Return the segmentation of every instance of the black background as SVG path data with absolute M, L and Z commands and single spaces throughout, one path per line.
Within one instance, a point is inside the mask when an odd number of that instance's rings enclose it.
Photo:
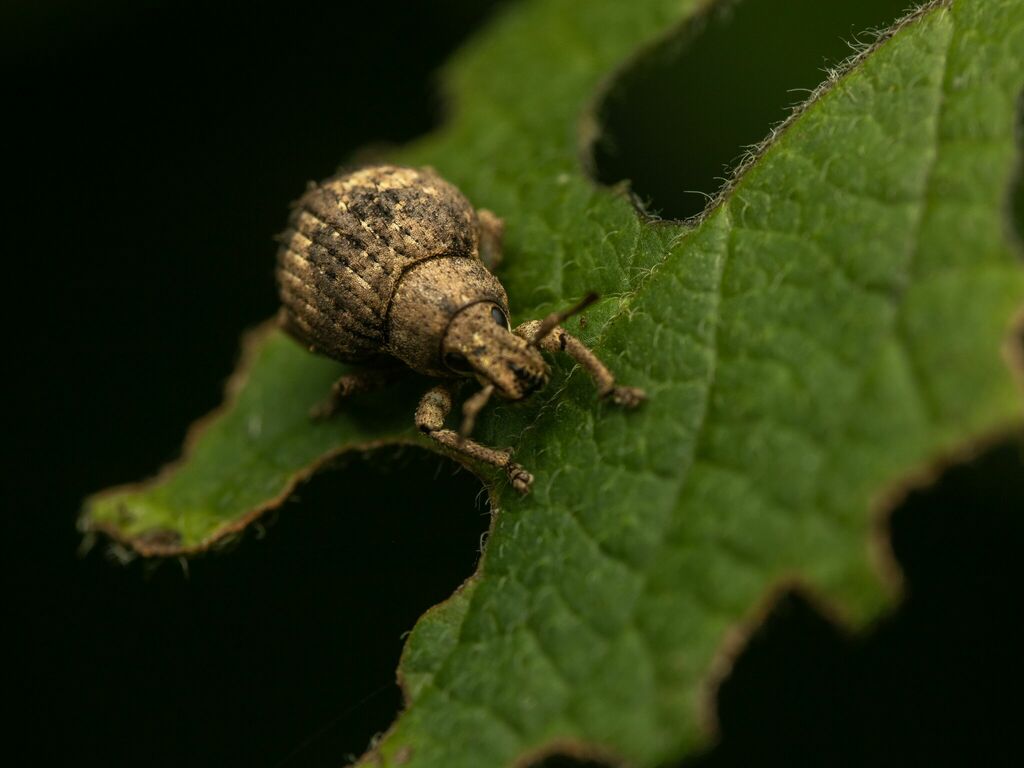
M 23 3 L 0 10 L 0 38 L 5 72 L 7 336 L 13 342 L 5 498 L 6 633 L 14 642 L 3 692 L 16 716 L 6 743 L 15 761 L 118 765 L 339 765 L 390 723 L 401 700 L 392 676 L 404 633 L 424 609 L 447 596 L 474 569 L 488 519 L 477 481 L 440 458 L 410 450 L 354 459 L 314 480 L 266 526 L 266 535 L 248 534 L 231 552 L 179 562 L 115 564 L 102 544 L 81 555 L 74 520 L 84 494 L 146 475 L 175 456 L 186 424 L 215 405 L 237 353 L 238 334 L 275 311 L 272 235 L 282 227 L 289 201 L 368 143 L 402 142 L 432 129 L 443 113 L 432 73 L 458 43 L 500 6 L 473 2 L 308 5 L 106 1 L 88 5 Z M 784 598 L 721 692 L 722 743 L 691 765 L 1002 763 L 1019 754 L 1019 663 L 1023 486 L 1019 443 L 1004 442 L 910 499 L 894 515 L 894 546 L 907 572 L 911 597 L 864 638 L 847 638 L 799 596 Z M 684 53 L 616 95 L 604 113 L 613 139 L 599 147 L 597 173 L 606 182 L 629 177 L 653 207 L 678 216 L 690 212 L 665 192 L 665 173 L 679 174 L 685 188 L 714 192 L 713 170 L 737 157 L 740 147 L 678 149 L 686 130 L 715 134 L 713 117 L 673 111 L 654 135 L 628 116 L 650 114 L 689 65 Z M 737 135 L 763 135 L 767 119 L 754 113 Z M 670 143 L 678 150 L 655 178 L 652 161 Z M 782 92 L 776 114 L 795 97 Z

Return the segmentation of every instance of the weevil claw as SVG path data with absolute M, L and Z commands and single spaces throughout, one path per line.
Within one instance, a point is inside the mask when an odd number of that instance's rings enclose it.
M 646 393 L 641 388 L 622 386 L 615 386 L 609 394 L 611 401 L 617 405 L 629 409 L 635 408 L 647 399 Z
M 515 462 L 511 462 L 505 466 L 506 473 L 513 488 L 521 495 L 526 495 L 530 491 L 534 478 L 525 468 Z

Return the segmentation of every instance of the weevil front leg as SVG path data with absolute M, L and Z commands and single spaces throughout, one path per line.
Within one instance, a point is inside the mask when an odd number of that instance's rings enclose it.
M 462 382 L 442 382 L 426 392 L 421 400 L 415 414 L 415 423 L 419 430 L 447 448 L 470 459 L 486 463 L 504 470 L 513 488 L 521 494 L 528 493 L 533 482 L 533 476 L 520 465 L 512 461 L 510 452 L 487 447 L 468 438 L 463 438 L 456 431 L 444 428 L 444 422 L 451 409 L 454 397 Z
M 393 382 L 401 374 L 402 370 L 398 365 L 378 368 L 366 368 L 354 370 L 344 374 L 335 381 L 328 396 L 310 410 L 310 417 L 315 420 L 323 420 L 332 417 L 341 407 L 342 401 L 353 395 L 379 389 Z
M 646 393 L 640 388 L 616 385 L 614 375 L 594 353 L 578 339 L 567 332 L 561 326 L 557 326 L 540 341 L 540 347 L 545 351 L 566 353 L 585 369 L 594 381 L 597 388 L 599 399 L 609 399 L 617 405 L 631 409 L 636 407 L 646 400 Z M 528 340 L 533 339 L 541 325 L 541 321 L 536 320 L 524 323 L 515 329 L 514 333 Z

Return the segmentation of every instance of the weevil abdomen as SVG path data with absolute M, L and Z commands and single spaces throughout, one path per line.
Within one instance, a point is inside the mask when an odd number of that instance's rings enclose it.
M 431 170 L 388 166 L 373 166 L 334 177 L 310 189 L 295 205 L 278 254 L 277 273 L 285 327 L 302 341 L 322 353 L 345 362 L 361 362 L 387 352 L 387 312 L 403 274 L 417 263 L 439 257 L 476 258 L 479 245 L 477 214 L 461 192 Z

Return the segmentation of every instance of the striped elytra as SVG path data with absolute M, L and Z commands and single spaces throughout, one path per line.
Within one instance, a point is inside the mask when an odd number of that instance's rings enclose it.
M 312 186 L 296 203 L 278 253 L 277 274 L 285 329 L 313 350 L 344 362 L 362 362 L 386 353 L 401 359 L 411 356 L 393 345 L 388 321 L 398 284 L 417 266 L 434 259 L 459 259 L 476 272 L 484 291 L 479 297 L 469 296 L 470 300 L 504 298 L 504 291 L 479 259 L 480 225 L 476 211 L 460 191 L 432 170 L 380 165 L 344 173 Z

